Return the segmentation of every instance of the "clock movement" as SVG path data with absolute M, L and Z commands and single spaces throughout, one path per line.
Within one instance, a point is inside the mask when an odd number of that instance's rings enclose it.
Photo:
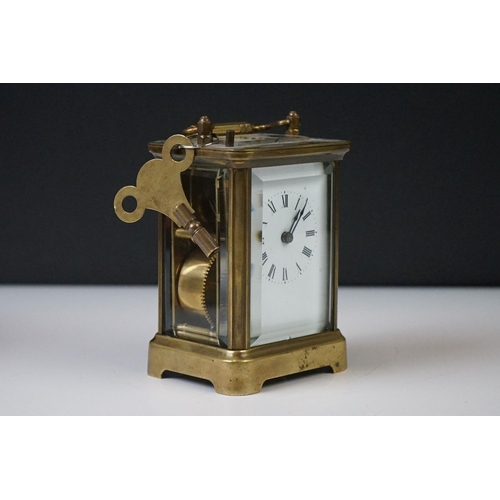
M 350 145 L 349 141 L 310 138 L 299 135 L 299 116 L 291 111 L 285 119 L 266 125 L 235 123 L 214 124 L 205 116 L 194 125 L 164 141 L 149 142 L 149 149 L 153 156 L 139 171 L 136 186 L 126 186 L 117 193 L 114 203 L 115 212 L 124 223 L 140 220 L 146 208 L 158 212 L 158 241 L 159 327 L 149 347 L 148 374 L 160 378 L 173 372 L 210 380 L 219 394 L 244 395 L 259 392 L 266 380 L 325 367 L 336 373 L 346 369 L 346 342 L 337 326 L 338 265 L 339 247 L 339 186 L 340 164 Z M 123 202 L 126 197 L 134 197 L 138 205 L 133 212 L 124 211 Z M 284 134 L 268 133 L 269 128 L 288 127 Z

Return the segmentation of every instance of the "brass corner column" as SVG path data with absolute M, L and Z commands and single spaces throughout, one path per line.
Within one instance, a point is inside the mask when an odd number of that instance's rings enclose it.
M 228 219 L 228 273 L 229 277 L 228 284 L 228 348 L 232 350 L 249 348 L 250 338 L 250 219 L 251 193 L 251 169 L 229 169 L 229 196 Z

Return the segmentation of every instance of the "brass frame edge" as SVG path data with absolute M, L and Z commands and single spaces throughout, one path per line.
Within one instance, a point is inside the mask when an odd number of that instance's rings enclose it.
M 228 230 L 227 240 L 228 268 L 228 302 L 227 306 L 228 314 L 228 349 L 248 349 L 250 340 L 250 263 L 251 259 L 250 250 L 250 238 L 251 226 L 250 217 L 251 195 L 251 169 L 239 170 L 229 169 L 229 185 Z
M 165 320 L 163 306 L 163 301 L 165 296 L 164 291 L 164 253 L 163 249 L 164 245 L 164 229 L 163 214 L 158 213 L 158 283 L 158 331 L 162 333 L 165 329 Z
M 336 373 L 343 371 L 347 368 L 346 349 L 346 341 L 338 329 L 313 335 L 241 350 L 229 350 L 164 335 L 157 335 L 150 341 L 149 350 L 148 375 L 161 379 L 164 372 L 169 371 L 209 380 L 213 385 L 217 393 L 228 395 L 248 395 L 260 392 L 264 381 L 329 366 Z
M 220 164 L 232 163 L 237 164 L 255 161 L 274 160 L 280 158 L 308 157 L 319 155 L 326 155 L 330 160 L 342 159 L 345 154 L 350 150 L 350 141 L 340 140 L 331 140 L 333 141 L 316 142 L 297 144 L 289 143 L 282 145 L 271 145 L 265 148 L 252 148 L 240 149 L 228 147 L 223 149 L 221 148 L 212 148 L 209 146 L 199 148 L 195 148 L 195 159 L 209 161 L 213 164 L 222 163 Z M 154 155 L 161 155 L 163 145 L 163 141 L 152 141 L 148 143 L 148 150 Z
M 332 197 L 333 195 L 332 212 L 333 240 L 332 244 L 333 256 L 333 271 L 332 296 L 333 305 L 332 303 L 333 315 L 332 328 L 337 330 L 338 306 L 339 267 L 339 236 L 340 222 L 339 218 L 340 200 L 340 161 L 335 161 L 333 165 L 334 169 L 332 174 L 333 178 Z

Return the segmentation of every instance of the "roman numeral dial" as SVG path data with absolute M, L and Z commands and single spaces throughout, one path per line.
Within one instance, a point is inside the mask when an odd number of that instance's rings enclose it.
M 320 233 L 317 222 L 316 210 L 318 210 L 314 198 L 304 191 L 285 190 L 281 191 L 277 190 L 263 197 L 262 204 L 262 257 L 261 266 L 263 279 L 279 285 L 286 285 L 300 279 L 307 271 L 310 263 L 314 260 L 318 237 Z

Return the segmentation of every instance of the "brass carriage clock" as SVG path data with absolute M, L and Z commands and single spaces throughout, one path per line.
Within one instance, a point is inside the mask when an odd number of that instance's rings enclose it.
M 206 379 L 212 382 L 217 392 L 229 395 L 245 395 L 259 392 L 265 380 L 323 367 L 339 372 L 346 368 L 346 343 L 337 326 L 339 203 L 339 182 L 340 162 L 349 148 L 349 141 L 314 139 L 299 135 L 299 116 L 291 111 L 286 119 L 266 125 L 256 126 L 246 123 L 213 124 L 204 116 L 193 126 L 165 141 L 150 142 L 149 148 L 154 157 L 140 169 L 136 186 L 126 186 L 117 193 L 114 203 L 116 214 L 124 222 L 136 222 L 148 208 L 159 212 L 159 331 L 150 343 L 148 373 L 156 378 L 174 372 Z M 125 212 L 122 202 L 129 195 L 137 200 L 134 212 Z M 285 135 L 262 132 L 275 126 L 288 126 Z

